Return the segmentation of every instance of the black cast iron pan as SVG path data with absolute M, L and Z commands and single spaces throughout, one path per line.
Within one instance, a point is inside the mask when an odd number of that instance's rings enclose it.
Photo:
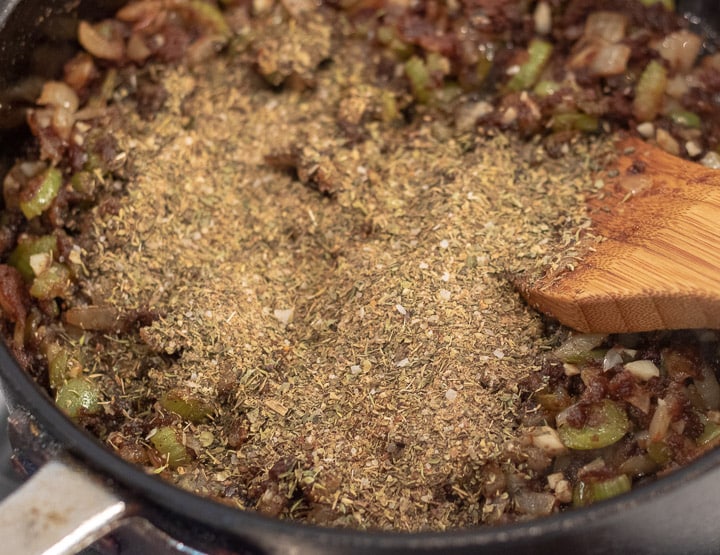
M 0 553 L 72 553 L 103 536 L 98 546 L 111 552 L 144 553 L 351 554 L 432 553 L 441 554 L 650 553 L 714 554 L 720 552 L 720 449 L 713 452 L 665 478 L 630 493 L 590 507 L 559 514 L 526 523 L 437 533 L 386 533 L 327 529 L 276 520 L 228 507 L 183 491 L 122 461 L 67 419 L 0 345 L 0 379 L 11 411 L 10 425 L 18 463 L 32 478 L 0 507 Z M 52 74 L 52 63 L 43 53 L 63 51 L 63 20 L 78 13 L 87 18 L 111 13 L 119 3 L 115 0 L 69 2 L 65 0 L 0 0 L 0 92 L 24 76 L 43 69 Z M 690 1 L 681 5 L 682 10 L 697 15 L 696 22 L 710 28 L 720 28 L 720 6 L 715 2 Z M 23 139 L 16 130 L 4 132 L 1 143 L 3 158 L 8 158 Z

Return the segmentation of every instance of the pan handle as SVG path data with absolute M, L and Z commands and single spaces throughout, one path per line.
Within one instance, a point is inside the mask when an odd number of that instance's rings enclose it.
M 0 550 L 4 553 L 22 553 L 28 555 L 56 555 L 75 554 L 119 526 L 127 512 L 127 504 L 88 471 L 77 468 L 71 463 L 56 459 L 48 462 L 33 475 L 31 479 L 0 503 Z

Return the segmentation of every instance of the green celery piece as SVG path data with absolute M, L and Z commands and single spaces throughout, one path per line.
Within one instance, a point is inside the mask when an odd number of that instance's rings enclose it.
M 512 92 L 517 92 L 531 88 L 539 78 L 552 53 L 553 46 L 549 42 L 539 39 L 533 39 L 528 46 L 528 59 L 519 67 L 519 71 L 511 78 L 507 85 L 507 89 Z
M 50 205 L 57 195 L 62 184 L 62 175 L 59 169 L 53 168 L 48 168 L 45 172 L 42 178 L 39 186 L 30 199 L 20 201 L 20 207 L 25 217 L 29 220 L 42 214 Z

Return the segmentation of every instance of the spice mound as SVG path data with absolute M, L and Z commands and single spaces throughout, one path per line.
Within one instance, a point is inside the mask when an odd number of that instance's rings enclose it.
M 604 193 L 594 175 L 613 161 L 613 131 L 632 117 L 638 132 L 674 153 L 714 164 L 714 119 L 703 120 L 685 105 L 705 93 L 695 76 L 719 71 L 714 57 L 696 67 L 701 40 L 663 6 L 625 3 L 630 11 L 597 12 L 574 3 L 564 12 L 540 1 L 533 12 L 507 2 L 477 14 L 470 3 L 418 12 L 391 2 L 382 9 L 297 2 L 212 2 L 180 0 L 166 5 L 150 1 L 131 2 L 109 20 L 79 23 L 78 39 L 84 50 L 66 63 L 63 81 L 46 81 L 27 119 L 37 141 L 5 177 L 0 301 L 5 339 L 19 360 L 67 414 L 122 457 L 183 488 L 242 509 L 323 525 L 402 530 L 446 529 L 526 519 L 606 499 L 694 458 L 717 442 L 720 402 L 714 332 L 611 337 L 574 335 L 530 310 L 512 288 L 515 277 L 573 263 L 579 241 L 592 233 L 585 202 Z M 628 66 L 637 67 L 636 91 L 627 92 Z M 635 29 L 648 13 L 651 27 L 644 36 Z

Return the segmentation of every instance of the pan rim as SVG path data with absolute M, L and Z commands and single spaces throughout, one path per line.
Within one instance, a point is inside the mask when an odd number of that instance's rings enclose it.
M 13 407 L 27 411 L 64 450 L 104 477 L 109 478 L 120 487 L 122 492 L 135 496 L 150 505 L 216 532 L 234 542 L 242 542 L 267 548 L 266 543 L 279 538 L 316 545 L 318 554 L 323 548 L 329 550 L 357 549 L 390 552 L 417 550 L 435 550 L 444 553 L 454 550 L 518 546 L 541 536 L 554 537 L 562 541 L 570 530 L 586 527 L 589 531 L 629 508 L 658 502 L 687 483 L 714 472 L 720 477 L 720 449 L 715 449 L 671 474 L 623 495 L 586 507 L 559 513 L 524 522 L 445 531 L 412 532 L 368 531 L 323 527 L 271 518 L 252 511 L 242 511 L 194 494 L 146 473 L 112 453 L 95 438 L 74 424 L 19 365 L 0 341 L 0 386 Z M 24 0 L 6 0 L 0 4 L 0 29 L 4 28 L 9 17 Z
M 265 537 L 286 536 L 296 542 L 303 539 L 334 549 L 346 547 L 381 550 L 476 548 L 503 545 L 518 545 L 541 535 L 562 537 L 570 530 L 587 526 L 588 530 L 614 515 L 620 514 L 628 508 L 662 501 L 662 497 L 668 495 L 689 482 L 713 471 L 720 471 L 720 449 L 712 450 L 696 460 L 664 477 L 617 497 L 587 507 L 575 509 L 523 522 L 446 531 L 402 532 L 331 528 L 280 520 L 250 511 L 243 511 L 197 495 L 150 475 L 112 453 L 95 438 L 77 426 L 51 401 L 47 395 L 17 363 L 4 344 L 0 344 L 0 383 L 13 408 L 16 404 L 26 409 L 41 426 L 63 449 L 131 494 L 168 512 L 237 540 L 254 543 Z

